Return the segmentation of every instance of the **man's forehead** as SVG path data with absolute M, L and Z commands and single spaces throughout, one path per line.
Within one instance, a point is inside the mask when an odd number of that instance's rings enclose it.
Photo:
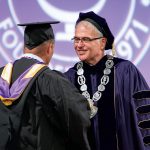
M 93 25 L 89 22 L 87 21 L 83 21 L 79 22 L 76 26 L 75 30 L 75 34 L 79 34 L 80 36 L 80 34 L 91 35 L 100 35 L 100 31 Z

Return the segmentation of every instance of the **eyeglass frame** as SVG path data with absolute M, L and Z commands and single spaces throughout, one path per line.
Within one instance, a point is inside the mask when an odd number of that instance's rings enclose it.
M 72 37 L 74 38 L 70 39 L 74 41 L 74 43 L 79 43 L 81 40 L 82 43 L 86 43 L 99 39 L 104 38 L 102 37 L 98 37 L 94 38 L 86 37 L 78 38 L 80 37 Z M 75 40 L 76 39 L 78 40 Z

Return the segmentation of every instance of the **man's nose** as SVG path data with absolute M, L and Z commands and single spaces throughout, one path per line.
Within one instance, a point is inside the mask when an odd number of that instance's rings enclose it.
M 84 41 L 83 43 L 82 39 L 80 39 L 77 44 L 79 46 L 84 46 Z

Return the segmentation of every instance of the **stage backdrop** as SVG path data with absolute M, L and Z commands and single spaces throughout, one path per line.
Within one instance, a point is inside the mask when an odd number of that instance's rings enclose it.
M 16 23 L 22 23 L 40 21 L 59 20 L 61 23 L 53 26 L 55 33 L 56 40 L 55 53 L 51 62 L 50 67 L 53 69 L 59 70 L 63 72 L 69 67 L 71 66 L 78 60 L 74 51 L 73 44 L 71 40 L 74 34 L 74 26 L 75 22 L 78 17 L 79 12 L 93 11 L 98 14 L 104 17 L 107 21 L 112 31 L 115 36 L 115 43 L 117 52 L 117 56 L 126 59 L 131 60 L 138 68 L 144 76 L 150 86 L 150 72 L 149 68 L 150 64 L 150 17 L 150 0 L 128 0 L 124 1 L 116 0 L 63 0 L 65 1 L 59 0 L 0 0 L 0 66 L 4 66 L 7 62 L 18 58 L 22 54 L 23 44 L 23 27 L 17 27 Z

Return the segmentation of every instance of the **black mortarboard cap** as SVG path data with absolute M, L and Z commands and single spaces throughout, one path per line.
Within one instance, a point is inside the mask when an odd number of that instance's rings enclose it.
M 30 23 L 16 24 L 19 26 L 27 26 L 25 27 L 24 36 L 24 43 L 27 48 L 32 49 L 36 47 L 46 41 L 50 39 L 54 39 L 54 35 L 53 30 L 51 26 L 51 24 L 56 24 L 60 22 L 58 21 L 50 21 L 46 22 L 36 22 Z
M 105 18 L 103 18 L 99 16 L 92 11 L 85 13 L 80 12 L 82 13 L 79 14 L 79 17 L 76 22 L 76 25 L 81 21 L 85 20 L 91 23 L 102 33 L 103 33 L 103 36 L 107 38 L 107 41 L 105 49 L 108 50 L 108 49 L 112 49 L 112 46 L 114 41 L 114 37 L 110 30 L 106 21 Z

